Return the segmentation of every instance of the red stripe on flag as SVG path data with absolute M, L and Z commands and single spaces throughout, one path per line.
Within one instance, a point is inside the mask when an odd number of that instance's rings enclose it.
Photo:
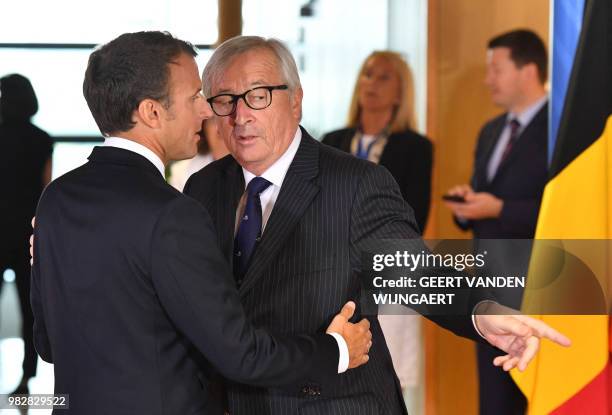
M 585 414 L 594 415 L 612 415 L 612 366 L 610 358 L 612 357 L 612 334 L 609 337 L 609 357 L 608 362 L 603 371 L 575 395 L 559 407 L 552 411 L 550 415 L 581 415 Z M 612 333 L 612 317 L 610 320 L 610 328 L 609 333 Z

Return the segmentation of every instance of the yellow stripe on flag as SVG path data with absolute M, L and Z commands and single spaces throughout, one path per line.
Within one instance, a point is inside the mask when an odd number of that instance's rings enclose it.
M 536 239 L 612 239 L 612 192 L 610 188 L 612 180 L 612 117 L 609 117 L 603 134 L 547 184 L 544 193 L 536 231 Z M 608 359 L 608 315 L 558 316 L 547 315 L 540 318 L 571 338 L 573 342 L 571 348 L 564 348 L 547 341 L 542 341 L 540 352 L 525 372 L 512 371 L 512 376 L 529 401 L 528 415 L 541 415 L 548 414 L 576 394 L 604 369 Z M 529 275 L 530 280 L 538 275 Z

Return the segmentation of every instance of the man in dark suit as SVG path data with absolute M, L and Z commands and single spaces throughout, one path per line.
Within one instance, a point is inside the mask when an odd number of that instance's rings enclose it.
M 384 168 L 319 143 L 300 127 L 302 91 L 296 65 L 287 47 L 277 40 L 245 36 L 228 40 L 216 49 L 203 72 L 203 90 L 215 113 L 218 130 L 232 154 L 211 164 L 192 176 L 186 185 L 185 192 L 200 201 L 211 215 L 222 250 L 232 265 L 241 300 L 250 319 L 256 324 L 286 333 L 315 332 L 340 303 L 360 297 L 361 252 L 368 242 L 386 238 L 419 238 L 414 217 L 392 177 Z M 299 397 L 274 388 L 253 387 L 229 381 L 226 385 L 230 413 L 235 415 L 252 414 L 406 414 L 400 388 L 378 321 L 372 318 L 371 328 L 374 341 L 368 364 L 337 379 L 330 387 L 304 391 Z M 520 351 L 507 348 L 513 341 L 524 346 L 544 335 L 566 343 L 557 333 L 533 320 L 522 317 L 478 314 L 474 319 L 483 336 L 509 351 L 509 355 L 496 361 L 507 369 L 518 365 L 523 368 L 529 358 Z M 465 318 L 432 317 L 435 321 L 461 335 L 478 338 L 469 313 Z
M 504 109 L 504 113 L 486 123 L 480 132 L 475 154 L 474 168 L 471 183 L 454 187 L 448 193 L 465 198 L 465 203 L 447 203 L 453 212 L 457 223 L 463 230 L 472 229 L 480 245 L 487 243 L 481 239 L 531 239 L 534 235 L 541 198 L 547 177 L 548 104 L 544 87 L 547 71 L 547 59 L 545 47 L 542 41 L 535 33 L 524 30 L 517 30 L 497 36 L 489 42 L 488 49 L 486 85 L 490 88 L 493 102 Z M 523 414 L 526 407 L 526 399 L 507 373 L 490 369 L 490 360 L 503 352 L 484 344 L 477 344 L 480 385 L 480 414 Z M 518 242 L 512 249 L 522 251 L 526 270 L 528 257 L 527 244 Z M 520 296 L 508 296 L 506 305 L 516 308 L 520 308 Z M 513 263 L 503 267 L 507 270 L 509 266 L 517 267 L 521 265 L 515 257 Z M 498 299 L 505 293 L 499 292 Z
M 91 53 L 83 87 L 87 103 L 106 141 L 103 146 L 95 148 L 86 164 L 52 182 L 41 197 L 37 211 L 31 299 L 34 316 L 35 347 L 43 359 L 54 364 L 56 394 L 68 394 L 71 414 L 222 414 L 222 404 L 208 396 L 209 377 L 214 368 L 227 377 L 241 382 L 286 388 L 288 394 L 332 381 L 337 373 L 366 362 L 371 337 L 366 320 L 358 324 L 347 323 L 355 306 L 347 305 L 324 333 L 325 322 L 306 316 L 312 323 L 311 335 L 275 336 L 254 327 L 245 315 L 225 259 L 217 245 L 211 219 L 198 203 L 174 190 L 163 179 L 164 166 L 169 160 L 193 157 L 203 121 L 212 114 L 201 93 L 201 84 L 192 46 L 163 32 L 127 33 Z

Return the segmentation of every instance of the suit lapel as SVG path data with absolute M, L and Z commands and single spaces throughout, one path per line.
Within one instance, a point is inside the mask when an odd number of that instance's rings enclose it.
M 319 144 L 302 129 L 302 136 L 301 143 L 286 175 L 261 240 L 255 252 L 248 270 L 239 291 L 242 293 L 248 291 L 262 275 L 268 265 L 276 258 L 284 243 L 307 210 L 319 191 L 319 186 L 311 180 L 318 175 Z
M 220 200 L 217 215 L 219 227 L 218 236 L 219 243 L 224 253 L 229 260 L 231 266 L 233 266 L 233 249 L 236 212 L 240 198 L 244 192 L 244 177 L 241 167 L 237 162 L 233 161 L 226 170 L 220 181 L 217 190 L 217 200 Z
M 488 175 L 488 165 L 491 157 L 500 137 L 505 124 L 507 114 L 505 114 L 499 118 L 499 119 L 492 129 L 491 134 L 483 150 L 485 155 L 481 160 L 481 162 L 477 168 L 478 174 L 478 179 L 480 184 L 479 188 L 484 188 L 489 184 Z

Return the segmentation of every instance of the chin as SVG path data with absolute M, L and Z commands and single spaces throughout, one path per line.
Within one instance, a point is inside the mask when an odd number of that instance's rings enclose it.
M 194 146 L 194 148 L 184 152 L 177 157 L 176 160 L 182 160 L 194 158 L 197 153 L 197 147 Z
M 172 158 L 172 161 L 180 161 L 190 159 L 194 157 L 195 156 L 195 152 L 192 156 L 192 154 L 183 154 L 179 156 L 177 156 Z
M 246 168 L 245 166 L 251 166 L 257 164 L 261 161 L 263 157 L 259 157 L 252 152 L 244 151 L 240 151 L 238 152 L 232 152 L 232 155 L 240 165 Z
M 261 151 L 256 147 L 245 147 L 238 145 L 233 148 L 232 154 L 235 154 L 237 159 L 244 160 L 248 162 L 250 161 L 259 159 Z

